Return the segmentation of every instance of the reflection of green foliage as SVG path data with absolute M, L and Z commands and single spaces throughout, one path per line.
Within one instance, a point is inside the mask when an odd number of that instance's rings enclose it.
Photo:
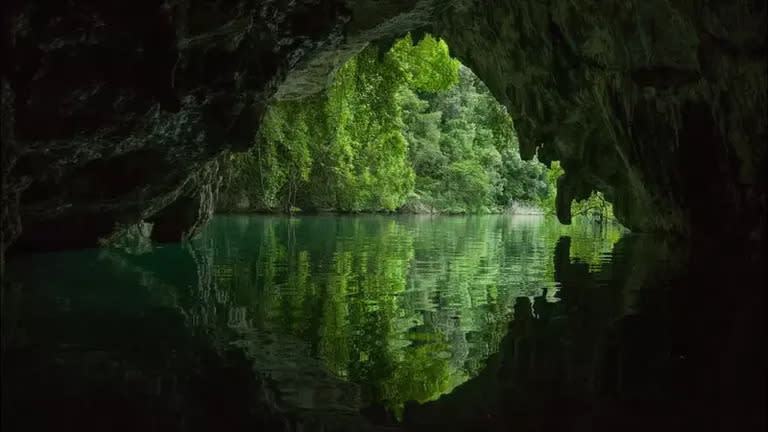
M 414 400 L 422 402 L 435 399 L 436 397 L 452 390 L 451 376 L 452 372 L 450 363 L 439 356 L 450 348 L 443 344 L 427 344 L 407 349 L 399 360 L 393 374 L 383 382 L 383 398 L 393 410 L 398 419 L 402 413 L 402 406 L 404 401 Z
M 623 235 L 624 231 L 618 224 L 610 224 L 602 227 L 598 225 L 576 223 L 574 227 L 571 228 L 571 232 L 577 232 L 579 235 L 571 235 L 572 239 L 570 249 L 570 254 L 571 258 L 590 264 L 593 268 L 598 268 L 601 263 L 601 258 L 610 253 L 613 247 Z M 600 238 L 599 242 L 594 241 L 595 238 Z
M 350 362 L 351 348 L 350 335 L 348 331 L 349 309 L 346 300 L 349 291 L 348 282 L 351 271 L 352 254 L 348 252 L 334 254 L 332 269 L 328 276 L 327 288 L 325 292 L 326 300 L 323 305 L 322 314 L 322 325 L 319 329 L 320 344 L 319 354 L 331 371 L 340 377 L 349 377 L 347 368 Z
M 481 216 L 475 217 L 409 218 L 362 217 L 348 218 L 302 218 L 294 219 L 259 217 L 216 217 L 197 241 L 213 252 L 217 298 L 232 305 L 231 310 L 246 308 L 245 324 L 308 342 L 310 350 L 304 354 L 320 360 L 325 370 L 340 378 L 361 384 L 363 400 L 382 402 L 397 415 L 407 400 L 427 401 L 442 395 L 482 370 L 486 358 L 496 351 L 506 331 L 516 297 L 546 295 L 547 300 L 556 302 L 552 253 L 559 236 L 571 235 L 571 257 L 597 266 L 622 233 L 617 227 L 583 224 L 564 227 L 551 218 L 534 217 Z

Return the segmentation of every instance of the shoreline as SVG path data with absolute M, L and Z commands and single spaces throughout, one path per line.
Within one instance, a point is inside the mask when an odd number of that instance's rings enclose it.
M 298 211 L 290 213 L 282 211 L 273 211 L 262 209 L 228 209 L 224 210 L 216 210 L 213 215 L 260 215 L 283 216 L 304 216 L 325 215 L 348 216 L 371 215 L 400 216 L 405 216 L 409 215 L 418 216 L 471 216 L 494 215 L 536 216 L 547 216 L 548 214 L 543 211 L 528 211 L 518 212 L 506 210 L 502 211 L 476 212 L 425 212 L 403 211 L 376 211 L 368 210 L 355 212 L 351 211 L 328 210 Z

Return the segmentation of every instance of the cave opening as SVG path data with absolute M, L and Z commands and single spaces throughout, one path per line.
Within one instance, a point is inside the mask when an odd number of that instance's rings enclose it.
M 545 259 L 532 251 L 530 259 L 545 262 L 554 251 L 555 236 L 571 235 L 575 244 L 572 256 L 596 272 L 627 230 L 615 219 L 611 205 L 599 191 L 569 206 L 575 217 L 573 228 L 560 227 L 555 219 L 556 185 L 563 171 L 556 160 L 547 167 L 536 159 L 522 161 L 513 122 L 506 109 L 471 70 L 450 56 L 446 42 L 427 33 L 415 39 L 409 34 L 384 45 L 367 45 L 339 66 L 325 88 L 304 98 L 272 101 L 249 150 L 224 154 L 220 164 L 223 179 L 210 229 L 203 229 L 203 236 L 214 245 L 214 262 L 221 261 L 219 246 L 226 232 L 242 225 L 232 236 L 245 235 L 269 250 L 277 279 L 256 282 L 270 296 L 298 296 L 291 301 L 312 304 L 315 308 L 296 305 L 279 313 L 302 315 L 319 327 L 317 335 L 286 317 L 260 316 L 272 328 L 310 343 L 310 358 L 322 364 L 336 378 L 355 386 L 363 411 L 375 409 L 389 422 L 402 421 L 406 402 L 424 403 L 438 398 L 481 373 L 489 357 L 497 352 L 515 308 L 511 301 L 525 293 L 551 304 L 559 301 L 552 265 L 542 271 L 519 268 L 509 282 L 491 272 L 451 271 L 450 267 L 514 266 L 521 256 L 493 250 L 505 244 L 514 249 L 524 245 L 546 249 Z M 516 239 L 517 233 L 471 258 L 465 244 L 449 245 L 442 236 L 453 229 L 462 242 L 477 243 L 485 235 L 521 230 L 528 239 Z M 237 264 L 216 264 L 215 274 L 226 273 L 216 284 L 227 286 L 244 270 Z M 259 314 L 246 306 L 236 324 L 248 327 Z M 448 288 L 457 277 L 476 302 L 460 301 L 463 293 Z M 453 250 L 457 256 L 446 256 L 410 243 L 432 243 L 435 250 Z M 362 307 L 364 301 L 371 309 L 363 316 L 344 311 Z M 479 280 L 488 277 L 498 293 L 492 294 Z M 312 243 L 335 242 L 324 254 Z M 312 230 L 327 230 L 341 237 L 320 236 Z M 447 216 L 461 216 L 455 224 L 441 221 Z M 270 233 L 262 237 L 251 232 L 258 227 Z M 248 291 L 248 282 L 241 280 L 233 285 Z M 429 259 L 441 262 L 437 269 L 425 264 Z M 424 229 L 436 230 L 437 236 L 418 233 Z M 282 284 L 288 284 L 290 293 L 280 294 Z M 251 261 L 255 258 L 244 252 L 241 260 Z M 371 328 L 371 319 L 381 328 Z M 369 344 L 384 344 L 379 350 Z M 533 284 L 525 279 L 542 279 Z
M 334 70 L 325 89 L 299 99 L 277 99 L 269 105 L 253 146 L 244 152 L 227 154 L 221 158 L 222 183 L 216 205 L 218 212 L 346 213 L 385 212 L 420 214 L 555 214 L 557 182 L 563 171 L 558 161 L 549 161 L 549 166 L 542 165 L 534 155 L 531 161 L 521 160 L 515 124 L 505 108 L 471 70 L 452 57 L 445 41 L 424 32 L 415 40 L 410 33 L 385 45 L 368 45 Z M 610 203 L 601 192 L 585 189 L 576 202 L 566 204 L 575 215 L 603 223 L 618 224 Z
M 456 430 L 761 430 L 765 428 L 764 278 L 766 203 L 766 8 L 764 2 L 702 3 L 668 0 L 652 2 L 336 1 L 246 2 L 83 2 L 58 4 L 34 0 L 3 5 L 2 128 L 2 429 L 7 430 Z

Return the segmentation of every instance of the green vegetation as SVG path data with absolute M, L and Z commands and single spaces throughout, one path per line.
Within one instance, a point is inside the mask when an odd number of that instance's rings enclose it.
M 353 218 L 319 217 L 295 218 L 230 216 L 215 219 L 195 242 L 213 268 L 204 272 L 215 276 L 204 290 L 212 298 L 225 303 L 200 316 L 223 316 L 220 320 L 250 336 L 257 328 L 276 333 L 269 341 L 294 341 L 290 348 L 257 346 L 254 353 L 257 367 L 274 368 L 274 363 L 296 365 L 283 372 L 287 382 L 307 392 L 318 386 L 318 379 L 329 382 L 310 359 L 319 359 L 323 369 L 339 379 L 360 385 L 360 400 L 363 405 L 378 401 L 397 414 L 407 400 L 429 401 L 447 392 L 483 370 L 487 358 L 497 350 L 513 314 L 516 297 L 541 297 L 551 302 L 558 302 L 552 255 L 557 239 L 564 234 L 571 237 L 571 259 L 589 263 L 591 270 L 598 270 L 622 232 L 613 225 L 604 230 L 593 224 L 560 225 L 551 217 L 476 216 L 452 218 L 362 216 Z M 264 352 L 274 350 L 280 358 L 264 357 Z
M 229 155 L 225 165 L 228 174 L 222 207 L 243 207 L 290 212 L 298 207 L 302 210 L 448 212 L 485 212 L 504 209 L 511 201 L 534 203 L 549 192 L 545 168 L 536 162 L 522 162 L 517 151 L 517 141 L 512 120 L 476 76 L 449 56 L 447 44 L 428 35 L 416 44 L 408 36 L 399 40 L 383 55 L 372 45 L 340 67 L 327 91 L 299 101 L 280 101 L 269 108 L 253 148 L 245 153 Z
M 585 200 L 575 201 L 571 203 L 571 213 L 574 218 L 583 218 L 592 222 L 604 224 L 609 223 L 618 224 L 613 212 L 613 208 L 610 202 L 606 200 L 603 194 L 598 191 L 593 191 L 589 197 Z M 547 175 L 547 182 L 552 186 L 544 197 L 539 202 L 539 207 L 545 210 L 546 214 L 553 215 L 555 212 L 555 197 L 556 191 L 555 187 L 557 180 L 564 172 L 558 161 L 553 161 Z
M 406 209 L 458 213 L 472 213 L 502 210 L 513 202 L 533 204 L 547 195 L 553 187 L 546 180 L 547 169 L 536 161 L 522 161 L 519 155 L 517 139 L 513 124 L 504 107 L 497 102 L 482 82 L 468 68 L 461 66 L 459 70 L 459 80 L 455 86 L 439 93 L 419 93 L 407 88 L 402 91 L 401 103 L 403 107 L 405 124 L 404 130 L 409 146 L 409 158 L 416 176 L 415 188 L 406 205 Z
M 450 57 L 445 43 L 428 35 L 416 44 L 408 36 L 399 40 L 384 54 L 371 45 L 340 67 L 326 91 L 303 100 L 278 102 L 269 108 L 253 148 L 245 153 L 231 154 L 224 165 L 227 174 L 220 207 L 227 209 L 253 209 L 291 213 L 295 210 L 329 210 L 345 212 L 376 211 L 397 211 L 415 213 L 478 213 L 499 212 L 520 205 L 554 212 L 555 181 L 562 171 L 556 163 L 549 169 L 536 161 L 521 161 L 514 125 L 506 110 L 472 72 Z M 610 206 L 599 193 L 583 203 L 574 203 L 574 214 L 601 221 L 613 220 Z
M 372 45 L 342 66 L 325 92 L 300 101 L 283 101 L 272 106 L 267 113 L 254 148 L 243 154 L 230 155 L 231 177 L 228 182 L 228 189 L 245 194 L 246 201 L 269 209 L 330 209 L 342 211 L 394 210 L 401 206 L 414 186 L 414 175 L 407 157 L 408 145 L 403 134 L 403 118 L 399 92 L 404 88 L 432 92 L 451 87 L 457 80 L 458 63 L 449 57 L 446 44 L 426 36 L 417 46 L 407 37 L 400 40 L 382 57 Z

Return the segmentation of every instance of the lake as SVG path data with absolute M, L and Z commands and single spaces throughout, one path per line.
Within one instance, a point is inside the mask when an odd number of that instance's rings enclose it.
M 181 244 L 73 251 L 17 256 L 7 262 L 9 287 L 3 301 L 4 398 L 4 427 L 36 430 L 51 427 L 102 430 L 246 430 L 326 427 L 341 430 L 434 426 L 460 429 L 482 417 L 491 425 L 502 401 L 541 418 L 541 409 L 553 400 L 588 400 L 592 398 L 669 400 L 684 394 L 681 371 L 689 353 L 669 326 L 672 316 L 669 292 L 683 265 L 673 242 L 628 233 L 616 226 L 585 223 L 563 226 L 546 216 L 307 216 L 295 217 L 224 215 L 215 217 L 197 239 Z

